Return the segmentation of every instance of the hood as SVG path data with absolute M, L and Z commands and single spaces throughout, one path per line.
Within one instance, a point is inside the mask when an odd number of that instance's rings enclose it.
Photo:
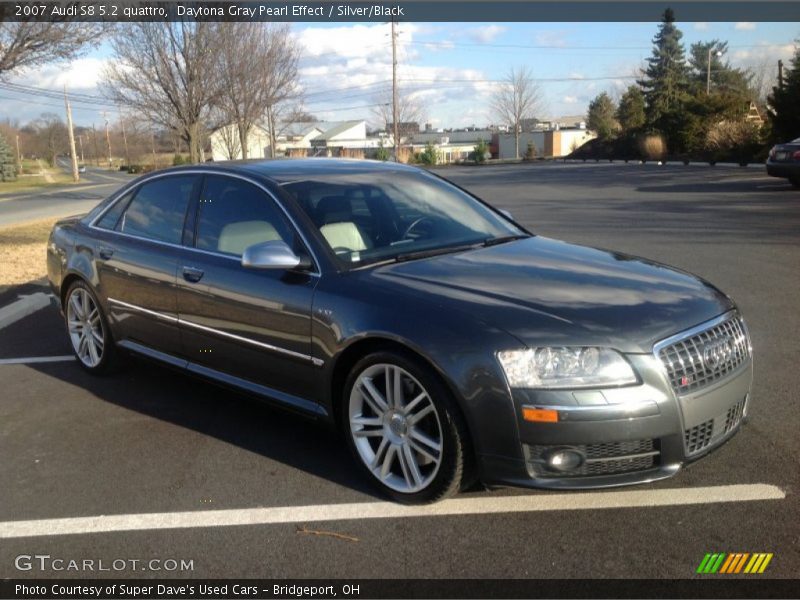
M 528 345 L 604 345 L 626 352 L 650 352 L 655 342 L 733 309 L 732 301 L 712 285 L 692 275 L 652 261 L 623 254 L 580 246 L 537 236 L 518 241 L 470 251 L 387 265 L 368 271 L 371 276 L 416 296 L 424 295 L 444 310 L 456 310 L 501 328 Z

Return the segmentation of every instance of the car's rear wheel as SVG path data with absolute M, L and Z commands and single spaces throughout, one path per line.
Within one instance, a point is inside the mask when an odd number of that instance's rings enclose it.
M 75 354 L 82 367 L 91 373 L 102 373 L 107 371 L 116 364 L 116 351 L 105 316 L 95 295 L 86 283 L 82 281 L 77 281 L 72 284 L 67 292 L 64 313 L 69 337 Z
M 410 504 L 433 502 L 453 494 L 458 490 L 463 478 L 468 457 L 468 435 L 461 416 L 449 392 L 430 369 L 416 360 L 395 352 L 380 352 L 365 357 L 354 366 L 345 385 L 342 420 L 346 429 L 348 442 L 359 464 L 384 493 L 399 502 Z

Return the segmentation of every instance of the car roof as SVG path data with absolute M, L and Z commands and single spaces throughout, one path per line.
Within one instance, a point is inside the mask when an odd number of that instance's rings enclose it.
M 353 174 L 402 172 L 406 173 L 417 172 L 417 168 L 398 163 L 359 159 L 311 158 L 302 159 L 262 159 L 214 162 L 176 167 L 158 173 L 178 172 L 200 168 L 205 170 L 234 173 L 259 177 L 280 184 L 306 179 L 310 176 L 320 176 Z

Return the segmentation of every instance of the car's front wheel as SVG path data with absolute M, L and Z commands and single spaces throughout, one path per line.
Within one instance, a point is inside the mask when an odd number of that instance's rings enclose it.
M 72 284 L 67 292 L 64 312 L 68 333 L 74 352 L 82 367 L 91 373 L 100 373 L 108 371 L 116 362 L 116 353 L 106 318 L 95 295 L 86 283 L 82 281 L 77 281 Z
M 399 502 L 410 504 L 433 502 L 453 494 L 458 490 L 464 477 L 465 465 L 469 458 L 468 435 L 462 418 L 449 392 L 431 370 L 417 360 L 395 352 L 380 352 L 368 356 L 358 362 L 352 370 L 345 386 L 342 420 L 345 426 L 348 442 L 359 464 L 384 493 Z

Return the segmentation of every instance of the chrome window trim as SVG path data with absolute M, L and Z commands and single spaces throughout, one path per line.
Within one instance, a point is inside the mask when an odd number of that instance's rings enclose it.
M 185 174 L 196 175 L 216 175 L 243 180 L 261 189 L 278 207 L 287 219 L 295 232 L 299 236 L 312 258 L 314 270 L 305 273 L 311 276 L 319 277 L 322 273 L 321 264 L 310 243 L 297 222 L 272 192 L 261 183 L 251 178 L 242 175 L 208 169 L 198 169 L 158 173 L 141 180 L 133 182 L 119 191 L 114 199 L 93 219 L 89 222 L 88 227 L 95 230 L 175 248 L 184 249 L 201 253 L 233 260 L 241 264 L 241 258 L 227 254 L 200 249 L 195 247 L 171 243 L 103 228 L 96 226 L 97 221 L 121 199 L 127 192 L 136 187 L 160 178 Z
M 237 335 L 189 321 L 178 316 L 176 317 L 147 309 L 109 297 L 108 299 L 109 303 L 113 304 L 178 325 L 184 325 L 220 336 L 256 346 L 271 351 L 283 354 L 304 360 L 309 362 L 316 366 L 322 366 L 324 361 L 309 355 Z

